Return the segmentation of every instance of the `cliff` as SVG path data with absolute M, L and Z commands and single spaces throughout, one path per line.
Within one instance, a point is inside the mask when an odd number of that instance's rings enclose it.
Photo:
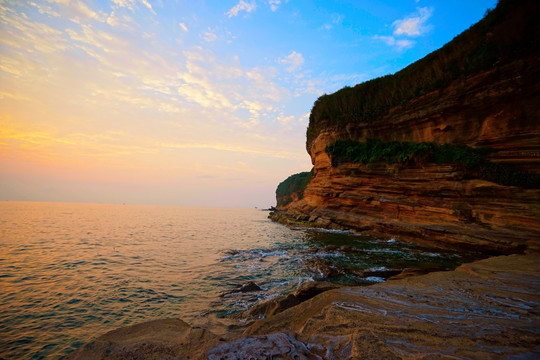
M 312 109 L 307 136 L 307 149 L 314 167 L 311 179 L 303 191 L 302 197 L 278 206 L 279 212 L 273 215 L 274 219 L 289 223 L 304 222 L 324 227 L 353 229 L 360 232 L 445 247 L 452 246 L 472 247 L 495 253 L 506 253 L 540 248 L 540 184 L 534 174 L 540 174 L 540 32 L 538 24 L 539 6 L 535 1 L 501 1 L 497 7 L 482 20 L 441 49 L 394 75 L 378 79 L 319 98 Z M 444 163 L 424 161 L 358 163 L 334 161 L 327 150 L 337 139 L 396 141 L 461 144 L 476 148 L 491 148 L 486 159 L 504 169 L 524 171 L 519 176 L 533 176 L 532 186 L 522 187 L 485 179 L 459 161 Z

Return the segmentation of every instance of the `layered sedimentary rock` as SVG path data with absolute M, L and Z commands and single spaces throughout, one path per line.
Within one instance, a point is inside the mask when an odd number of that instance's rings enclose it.
M 535 358 L 539 356 L 538 343 L 540 339 L 539 327 L 538 294 L 540 283 L 538 257 L 532 256 L 513 255 L 488 259 L 464 265 L 451 272 L 439 272 L 367 287 L 345 288 L 329 291 L 272 317 L 255 322 L 245 333 L 244 337 L 232 343 L 223 344 L 209 352 L 224 358 L 234 358 L 238 354 L 265 352 L 271 354 L 271 343 L 281 346 L 289 343 L 289 358 L 320 359 L 445 359 L 466 358 L 470 359 L 521 358 Z
M 205 350 L 207 346 L 211 346 L 219 343 L 219 337 L 205 329 L 192 327 L 180 319 L 162 319 L 143 323 L 115 330 L 101 336 L 80 348 L 67 358 L 72 359 L 96 360 L 103 359 L 180 359 L 192 358 L 201 359 L 205 358 Z
M 507 58 L 488 69 L 456 79 L 449 84 L 393 107 L 371 122 L 333 122 L 323 117 L 311 119 L 308 135 L 307 149 L 314 167 L 314 173 L 301 198 L 279 207 L 281 212 L 274 215 L 275 219 L 287 222 L 293 219 L 310 222 L 323 227 L 353 229 L 377 235 L 442 246 L 468 246 L 494 252 L 511 252 L 540 247 L 540 191 L 538 187 L 528 188 L 506 186 L 472 177 L 460 163 L 438 165 L 433 163 L 417 162 L 390 165 L 382 163 L 370 165 L 347 163 L 334 167 L 325 149 L 336 139 L 352 139 L 360 141 L 375 138 L 385 141 L 400 141 L 448 143 L 491 148 L 489 160 L 531 173 L 540 174 L 540 45 L 535 48 L 520 43 L 523 48 L 515 53 L 522 55 Z M 517 3 L 505 20 L 483 37 L 501 37 L 500 43 L 519 43 L 522 23 L 530 23 L 531 2 L 522 1 Z M 504 30 L 511 27 L 510 35 L 511 39 L 504 38 Z
M 540 236 L 540 190 L 505 186 L 478 179 L 462 179 L 463 171 L 458 165 L 447 165 L 425 164 L 421 166 L 401 168 L 397 165 L 380 164 L 377 168 L 358 164 L 345 164 L 333 169 L 327 154 L 321 153 L 315 163 L 316 171 L 301 200 L 290 203 L 285 209 L 286 213 L 275 213 L 275 218 L 292 218 L 311 222 L 319 226 L 331 228 L 346 228 L 384 237 L 396 237 L 404 240 L 444 247 L 453 246 L 465 246 L 492 252 L 520 251 L 526 248 L 538 248 Z
M 533 359 L 539 357 L 540 325 L 539 299 L 540 287 L 540 264 L 538 255 L 510 255 L 483 260 L 461 266 L 454 271 L 432 273 L 365 287 L 347 287 L 326 291 L 294 306 L 251 323 L 243 333 L 231 332 L 218 336 L 211 329 L 193 328 L 180 320 L 170 319 L 150 322 L 113 331 L 84 346 L 69 358 L 76 359 L 207 359 L 400 359 Z

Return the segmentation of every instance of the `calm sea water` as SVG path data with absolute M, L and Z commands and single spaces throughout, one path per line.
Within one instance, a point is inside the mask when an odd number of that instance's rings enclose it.
M 393 240 L 390 233 L 387 239 L 374 239 L 341 232 L 327 232 L 310 229 L 291 230 L 267 219 L 268 212 L 252 209 L 191 208 L 183 207 L 17 202 L 1 202 L 0 207 L 0 358 L 13 359 L 57 358 L 69 353 L 86 342 L 112 329 L 158 318 L 178 317 L 190 322 L 209 313 L 224 316 L 247 309 L 259 300 L 293 291 L 300 283 L 321 279 L 321 273 L 307 264 L 316 259 L 341 270 L 331 281 L 349 284 L 366 284 L 384 280 L 376 277 L 364 278 L 342 269 L 425 267 L 444 265 L 449 268 L 474 258 L 475 254 L 463 255 L 418 247 Z M 234 290 L 251 280 L 261 286 L 261 291 L 234 295 Z M 340 251 L 340 245 L 353 245 L 356 251 Z M 229 292 L 233 295 L 218 296 Z

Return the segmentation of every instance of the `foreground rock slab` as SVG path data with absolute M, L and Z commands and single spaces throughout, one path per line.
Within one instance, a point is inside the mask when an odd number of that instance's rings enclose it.
M 218 337 L 205 329 L 192 327 L 180 319 L 162 319 L 143 323 L 115 330 L 110 332 L 83 346 L 68 358 L 73 359 L 97 360 L 102 359 L 166 359 L 205 358 L 205 348 L 219 342 Z
M 194 328 L 177 318 L 155 321 L 113 331 L 84 346 L 70 358 L 77 359 L 286 359 L 540 359 L 540 254 L 495 257 L 463 265 L 453 271 L 437 272 L 364 287 L 352 287 L 329 290 L 274 315 L 254 322 L 241 334 L 236 333 L 217 337 L 210 329 Z
M 512 255 L 488 259 L 464 265 L 451 272 L 439 272 L 366 287 L 346 288 L 325 292 L 316 297 L 273 317 L 256 322 L 244 333 L 248 336 L 256 337 L 271 333 L 289 333 L 312 353 L 318 344 L 346 358 L 394 359 L 435 359 L 448 358 L 492 359 L 507 358 L 525 359 L 540 358 L 540 257 L 536 255 Z M 316 351 L 318 358 L 336 358 L 325 356 L 325 351 Z M 220 345 L 221 356 L 226 357 L 225 345 Z M 304 358 L 317 358 L 307 352 Z
M 308 282 L 298 287 L 294 294 L 290 294 L 260 302 L 244 313 L 236 317 L 240 319 L 253 318 L 263 318 L 272 316 L 294 306 L 295 306 L 323 292 L 343 287 L 339 285 L 326 282 Z

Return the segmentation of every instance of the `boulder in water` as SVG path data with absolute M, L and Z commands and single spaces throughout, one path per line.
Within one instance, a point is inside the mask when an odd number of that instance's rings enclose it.
M 262 291 L 262 290 L 258 285 L 251 281 L 242 285 L 239 291 L 245 293 L 245 292 L 249 292 Z
M 235 289 L 231 291 L 226 292 L 220 295 L 222 297 L 229 296 L 227 295 L 235 294 L 253 292 L 262 291 L 262 289 L 255 283 L 251 281 L 249 281 L 241 286 L 241 287 Z
M 318 275 L 323 278 L 327 278 L 336 277 L 344 273 L 343 269 L 337 265 L 320 258 L 313 258 L 304 262 L 304 266 L 310 271 Z

